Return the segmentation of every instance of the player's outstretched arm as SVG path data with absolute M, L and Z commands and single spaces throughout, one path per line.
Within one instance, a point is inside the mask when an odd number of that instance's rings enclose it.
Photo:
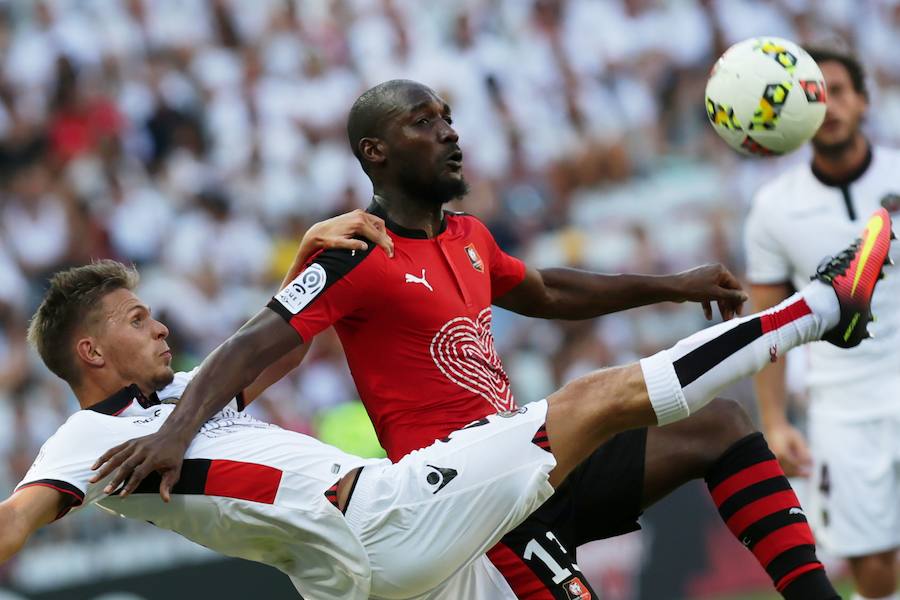
M 56 490 L 45 486 L 32 486 L 20 490 L 0 504 L 0 563 L 6 562 L 20 550 L 31 535 L 41 527 L 53 521 L 60 512 L 64 499 L 64 495 Z
M 717 303 L 722 317 L 726 320 L 741 312 L 747 297 L 736 278 L 722 264 L 709 264 L 671 275 L 640 275 L 632 274 L 608 275 L 567 268 L 528 269 L 522 283 L 494 301 L 496 305 L 527 316 L 558 319 L 585 319 L 654 303 L 694 301 L 702 304 L 707 320 L 712 318 L 712 302 Z

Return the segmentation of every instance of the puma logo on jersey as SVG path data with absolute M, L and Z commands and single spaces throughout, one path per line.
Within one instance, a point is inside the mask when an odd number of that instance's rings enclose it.
M 405 283 L 415 283 L 420 284 L 424 286 L 430 291 L 434 291 L 431 285 L 426 281 L 425 274 L 426 271 L 423 267 L 421 277 L 416 276 L 408 273 L 405 276 Z
M 426 482 L 432 486 L 437 486 L 433 493 L 434 495 L 442 489 L 456 477 L 458 473 L 455 469 L 438 467 L 433 465 L 428 464 L 426 466 L 433 470 L 426 475 Z
M 789 515 L 801 515 L 805 517 L 806 517 L 805 513 L 804 512 L 801 508 L 797 507 L 794 507 L 789 510 Z

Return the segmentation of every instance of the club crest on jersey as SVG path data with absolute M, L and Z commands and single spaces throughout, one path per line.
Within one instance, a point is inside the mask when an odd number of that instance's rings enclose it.
M 471 263 L 474 269 L 480 272 L 484 273 L 484 267 L 483 262 L 480 257 L 475 248 L 474 243 L 470 243 L 464 247 L 465 252 Z
M 569 600 L 592 600 L 592 595 L 590 591 L 578 577 L 575 577 L 564 584 L 564 588 L 568 596 Z
M 315 298 L 325 287 L 327 278 L 324 268 L 318 264 L 313 264 L 298 275 L 288 286 L 278 293 L 275 297 L 291 314 L 297 314 Z
M 888 212 L 892 213 L 896 213 L 900 212 L 900 193 L 887 193 L 881 200 L 881 206 L 885 208 Z

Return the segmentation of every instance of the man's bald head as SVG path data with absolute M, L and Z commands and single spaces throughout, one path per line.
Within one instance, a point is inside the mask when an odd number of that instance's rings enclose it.
M 359 148 L 360 141 L 366 137 L 382 138 L 384 134 L 383 127 L 390 118 L 407 105 L 410 94 L 414 92 L 425 92 L 434 95 L 433 91 L 425 85 L 411 80 L 401 79 L 396 79 L 381 83 L 371 88 L 358 97 L 351 108 L 348 118 L 347 129 L 349 141 L 353 152 L 366 172 L 368 168 Z

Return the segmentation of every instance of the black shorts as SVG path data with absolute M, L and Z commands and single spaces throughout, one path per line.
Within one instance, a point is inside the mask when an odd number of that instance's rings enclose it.
M 647 428 L 620 433 L 601 446 L 571 473 L 550 499 L 515 529 L 508 533 L 488 555 L 520 599 L 553 597 L 563 600 L 597 598 L 576 566 L 575 552 L 577 547 L 588 542 L 616 536 L 640 529 L 637 521 L 642 512 L 641 504 L 643 488 Z M 579 596 L 578 588 L 586 590 Z

